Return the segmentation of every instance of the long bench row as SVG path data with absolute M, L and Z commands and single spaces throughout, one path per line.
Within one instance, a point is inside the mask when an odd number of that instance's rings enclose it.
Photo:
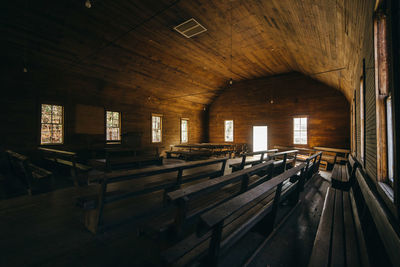
M 386 210 L 385 206 L 371 187 L 367 182 L 367 178 L 357 161 L 350 154 L 346 165 L 335 164 L 332 174 L 332 185 L 328 189 L 320 222 L 316 236 L 309 266 L 370 266 L 370 260 L 366 245 L 365 230 L 363 230 L 361 214 L 366 214 L 363 210 L 359 211 L 358 207 L 367 207 L 375 224 L 381 240 L 393 266 L 400 266 L 400 240 L 399 236 L 390 220 L 391 216 Z M 360 201 L 365 203 L 355 204 Z M 360 197 L 354 197 L 357 193 Z
M 270 166 L 270 172 L 261 177 L 248 187 L 248 175 L 242 177 L 240 191 L 225 200 L 213 204 L 212 208 L 202 213 L 197 221 L 197 232 L 190 235 L 162 253 L 164 264 L 169 265 L 180 266 L 199 261 L 205 265 L 216 266 L 221 255 L 226 251 L 245 234 L 257 224 L 262 224 L 264 232 L 269 234 L 273 229 L 279 203 L 290 197 L 297 202 L 305 181 L 313 176 L 318 170 L 321 153 L 311 156 L 305 163 L 304 163 L 290 169 L 274 177 L 270 173 L 274 167 L 274 161 L 265 162 L 254 166 L 250 168 L 240 170 L 224 177 L 220 177 L 208 182 L 209 183 L 213 182 L 214 187 L 218 186 L 219 188 L 232 177 L 238 179 L 238 175 L 263 166 Z M 170 197 L 182 197 L 184 189 L 178 191 L 169 193 Z M 206 182 L 198 186 L 200 190 L 195 191 L 198 195 L 208 188 Z M 186 193 L 192 193 L 192 190 Z

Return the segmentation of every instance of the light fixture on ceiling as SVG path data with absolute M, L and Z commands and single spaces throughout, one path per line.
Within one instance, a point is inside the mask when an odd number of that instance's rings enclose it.
M 26 66 L 23 68 L 23 72 L 26 73 L 28 72 L 28 70 Z
M 91 8 L 92 6 L 91 2 L 89 1 L 91 0 L 86 0 L 85 3 L 85 7 L 87 8 Z

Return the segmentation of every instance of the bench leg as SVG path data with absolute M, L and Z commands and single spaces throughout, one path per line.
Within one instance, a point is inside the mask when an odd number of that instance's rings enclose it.
M 99 222 L 99 213 L 98 209 L 92 209 L 94 210 L 89 210 L 85 211 L 84 218 L 84 224 L 87 229 L 94 234 L 96 234 L 98 230 Z

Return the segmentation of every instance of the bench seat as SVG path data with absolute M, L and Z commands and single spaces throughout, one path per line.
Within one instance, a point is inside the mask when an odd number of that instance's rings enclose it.
M 231 246 L 227 246 L 233 238 L 239 238 L 237 236 L 242 228 L 248 228 L 254 225 L 262 219 L 265 215 L 271 211 L 275 193 L 275 189 L 265 196 L 250 203 L 234 213 L 227 219 L 224 222 L 222 234 L 222 242 L 221 244 L 222 250 L 226 250 Z M 185 239 L 162 253 L 162 258 L 167 265 L 182 266 L 189 264 L 198 259 L 204 257 L 207 252 L 212 233 L 211 231 L 199 237 L 194 233 Z M 282 187 L 281 200 L 283 201 L 288 195 L 295 188 L 293 183 L 286 181 Z M 245 233 L 241 233 L 242 236 Z
M 352 190 L 348 192 L 329 187 L 327 192 L 321 217 L 316 236 L 309 264 L 308 267 L 339 266 L 369 266 L 369 261 L 367 257 L 366 247 L 364 238 L 360 223 L 359 217 Z

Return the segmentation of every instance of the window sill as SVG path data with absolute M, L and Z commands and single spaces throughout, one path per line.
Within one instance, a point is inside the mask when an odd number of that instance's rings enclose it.
M 108 141 L 107 140 L 106 145 L 120 145 L 121 143 L 121 141 Z
M 382 182 L 378 182 L 377 185 L 377 190 L 379 194 L 389 209 L 395 216 L 395 217 L 399 217 L 398 216 L 394 201 L 394 193 L 393 189 L 389 184 Z

